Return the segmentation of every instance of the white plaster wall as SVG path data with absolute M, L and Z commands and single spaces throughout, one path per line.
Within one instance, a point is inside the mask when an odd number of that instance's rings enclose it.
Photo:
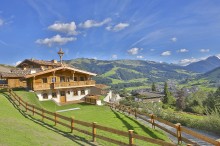
M 110 101 L 112 98 L 112 91 L 110 90 L 106 97 L 103 99 L 105 102 L 110 102 Z
M 52 98 L 52 91 L 48 90 L 49 91 L 36 91 L 35 93 L 37 94 L 39 101 L 45 101 L 53 99 L 54 100 L 57 102 L 60 102 L 60 90 L 56 90 L 57 96 L 57 98 Z M 65 91 L 66 93 L 66 101 L 70 101 L 79 100 L 83 98 L 84 97 L 89 94 L 90 90 L 91 89 L 87 88 L 83 90 L 85 90 L 85 95 L 81 95 L 81 90 L 78 90 L 78 96 L 74 96 L 74 94 L 73 89 L 70 89 Z M 48 95 L 48 99 L 43 99 L 42 93 L 47 93 Z M 68 91 L 70 91 L 70 94 L 68 94 Z
M 78 90 L 78 96 L 74 96 L 73 90 L 70 91 L 70 93 L 69 95 L 66 91 L 66 100 L 69 101 L 80 100 L 87 95 L 88 95 L 89 91 L 89 89 L 84 89 L 85 91 L 85 95 L 81 95 L 81 90 Z
M 96 105 L 102 105 L 101 100 L 96 100 Z
M 36 91 L 36 95 L 38 96 L 39 101 L 44 101 L 51 100 L 52 96 L 52 93 L 49 91 Z M 46 93 L 48 94 L 48 99 L 43 99 L 43 95 L 41 94 Z

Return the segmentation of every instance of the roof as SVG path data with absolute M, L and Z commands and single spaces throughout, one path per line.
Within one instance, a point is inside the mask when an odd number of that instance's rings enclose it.
M 6 77 L 10 78 L 11 77 L 12 78 L 17 77 L 21 78 L 19 77 L 24 77 L 26 75 L 31 74 L 31 72 L 33 69 L 22 70 L 23 69 L 13 69 L 9 72 L 0 72 L 1 77 L 6 78 Z M 34 69 L 35 70 L 33 71 L 39 72 L 42 70 L 38 69 Z
M 0 64 L 0 72 L 10 72 L 11 70 L 12 69 L 16 67 L 14 67 L 3 65 Z
M 61 63 L 59 62 L 56 63 L 52 61 L 39 60 L 31 59 L 25 59 L 25 60 L 21 62 L 21 63 L 17 65 L 17 67 L 21 67 L 24 63 L 25 65 L 25 62 L 31 62 L 35 64 L 49 66 L 57 66 L 55 67 L 61 66 Z
M 5 77 L 10 78 L 17 78 L 24 77 L 24 75 L 23 74 L 19 74 L 7 72 L 1 72 L 0 75 L 2 78 L 7 78 Z
M 60 67 L 59 67 L 51 69 L 46 70 L 39 72 L 38 72 L 31 74 L 26 75 L 25 78 L 29 78 L 40 75 L 47 73 L 53 72 L 59 70 L 61 70 L 66 69 L 64 70 L 69 70 L 81 73 L 87 74 L 92 76 L 96 76 L 97 74 L 85 71 L 70 67 L 62 66 Z

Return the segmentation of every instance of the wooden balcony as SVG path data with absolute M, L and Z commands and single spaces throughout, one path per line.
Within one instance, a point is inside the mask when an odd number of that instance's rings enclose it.
M 95 81 L 93 80 L 90 80 L 86 81 L 81 81 L 65 82 L 61 82 L 51 83 L 47 83 L 35 84 L 34 86 L 34 90 L 41 90 L 56 89 L 60 89 L 71 88 L 80 87 L 84 87 L 95 86 Z

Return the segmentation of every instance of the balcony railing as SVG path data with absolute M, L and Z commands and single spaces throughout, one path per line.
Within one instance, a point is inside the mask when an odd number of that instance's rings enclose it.
M 34 86 L 34 90 L 40 90 L 55 89 L 60 89 L 64 88 L 79 87 L 94 86 L 95 86 L 95 81 L 93 80 L 90 80 L 86 81 L 82 81 L 66 82 L 61 82 L 51 83 L 47 83 L 35 84 Z

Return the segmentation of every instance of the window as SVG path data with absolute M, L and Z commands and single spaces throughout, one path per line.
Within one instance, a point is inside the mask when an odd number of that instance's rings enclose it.
M 47 83 L 47 78 L 42 78 L 42 82 L 45 83 Z
M 74 96 L 78 96 L 78 91 L 76 90 L 74 90 Z
M 77 81 L 77 77 L 74 77 L 74 81 Z
M 65 77 L 64 76 L 60 76 L 60 82 L 65 82 Z
M 81 95 L 85 95 L 85 90 L 81 90 Z
M 52 98 L 57 98 L 57 93 L 55 92 L 52 93 Z
M 62 91 L 60 92 L 61 96 L 65 96 L 65 91 Z
M 54 83 L 56 82 L 56 77 L 52 77 L 51 82 Z
M 84 81 L 84 77 L 80 77 L 80 81 Z
M 48 94 L 47 93 L 43 93 L 43 99 L 48 99 Z
M 66 80 L 66 82 L 70 82 L 70 77 L 67 77 Z

